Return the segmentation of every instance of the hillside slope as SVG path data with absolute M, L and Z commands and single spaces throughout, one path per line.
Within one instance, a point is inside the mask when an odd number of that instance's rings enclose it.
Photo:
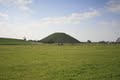
M 0 45 L 11 45 L 24 44 L 30 44 L 30 42 L 19 39 L 6 38 L 0 38 Z
M 118 43 L 120 43 L 120 38 L 119 38 L 115 41 Z

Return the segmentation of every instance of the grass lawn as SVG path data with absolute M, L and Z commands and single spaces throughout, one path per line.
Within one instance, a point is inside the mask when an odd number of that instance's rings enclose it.
M 42 44 L 40 45 L 0 45 L 0 80 L 120 80 L 120 44 L 112 45 L 106 45 L 102 44 L 98 45 L 89 45 L 85 44 L 79 45 L 67 45 L 59 46 L 55 44 L 47 45 L 49 44 Z

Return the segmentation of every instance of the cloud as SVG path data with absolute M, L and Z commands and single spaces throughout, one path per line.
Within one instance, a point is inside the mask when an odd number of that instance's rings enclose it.
M 8 15 L 9 14 L 0 12 L 0 24 L 1 24 L 7 21 L 8 19 Z
M 7 22 L 9 23 L 3 24 L 1 25 L 0 30 L 0 36 L 4 36 L 11 37 L 21 38 L 25 36 L 30 39 L 40 39 L 39 37 L 43 38 L 44 37 L 49 34 L 55 31 L 58 31 L 60 29 L 62 32 L 63 30 L 61 28 L 69 26 L 67 27 L 70 28 L 70 26 L 75 26 L 76 24 L 78 25 L 83 22 L 93 18 L 100 15 L 100 13 L 98 11 L 94 10 L 95 11 L 91 11 L 82 13 L 73 13 L 69 15 L 58 17 L 53 17 L 45 18 L 45 17 L 40 19 L 40 20 L 33 21 L 29 21 L 29 23 L 20 23 L 16 24 L 18 23 L 12 23 L 14 24 Z M 43 34 L 41 35 L 36 35 L 38 34 Z
M 107 4 L 107 6 L 106 6 L 109 11 L 117 13 L 120 13 L 120 0 L 110 0 Z
M 75 24 L 79 24 L 83 21 L 93 18 L 100 15 L 100 14 L 101 13 L 96 10 L 92 10 L 94 11 L 91 11 L 83 13 L 73 13 L 70 15 L 59 17 L 55 17 L 43 18 L 38 21 L 37 21 L 34 23 L 32 24 L 35 26 L 40 26 L 38 27 L 43 26 L 57 25 L 62 25 Z
M 24 11 L 29 10 L 30 10 L 29 6 L 32 2 L 32 0 L 0 0 L 0 4 L 10 5 L 15 6 L 20 9 L 22 10 L 26 10 Z

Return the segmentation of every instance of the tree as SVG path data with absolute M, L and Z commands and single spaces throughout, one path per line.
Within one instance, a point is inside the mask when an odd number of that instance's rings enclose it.
M 26 37 L 24 37 L 23 40 L 26 41 Z
M 99 43 L 108 43 L 105 41 L 99 41 Z
M 87 43 L 91 43 L 91 41 L 89 40 L 87 40 Z

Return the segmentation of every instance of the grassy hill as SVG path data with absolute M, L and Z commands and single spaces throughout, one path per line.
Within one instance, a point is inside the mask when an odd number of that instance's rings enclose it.
M 120 43 L 120 38 L 119 38 L 115 41 L 118 43 Z
M 0 45 L 11 45 L 24 44 L 30 44 L 30 42 L 19 39 L 6 38 L 0 38 Z
M 65 33 L 56 33 L 52 34 L 41 40 L 40 41 L 40 42 L 47 43 L 79 43 L 79 41 L 71 36 Z

